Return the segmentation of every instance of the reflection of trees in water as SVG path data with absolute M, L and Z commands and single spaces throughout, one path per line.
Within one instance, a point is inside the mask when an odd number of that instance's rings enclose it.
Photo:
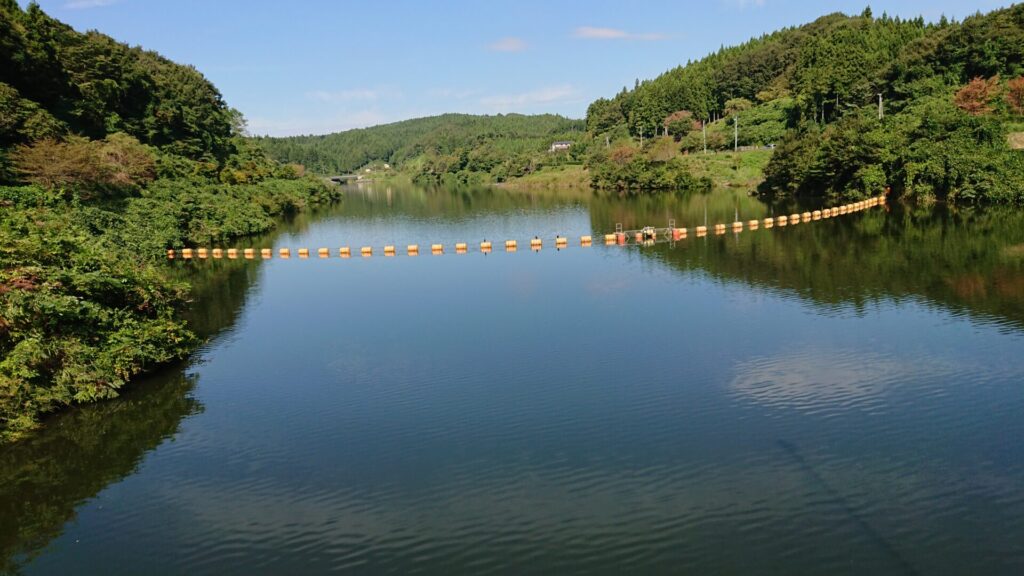
M 672 248 L 664 244 L 641 252 L 679 270 L 697 270 L 726 281 L 737 281 L 762 288 L 778 289 L 824 305 L 861 304 L 879 298 L 922 298 L 953 312 L 987 316 L 1024 328 L 1024 212 L 1000 207 L 954 210 L 943 206 L 910 208 L 896 205 L 885 208 L 868 209 L 857 214 L 765 231 L 743 231 L 738 239 L 730 233 L 721 237 L 691 238 Z
M 22 442 L 0 448 L 0 572 L 15 571 L 38 555 L 75 515 L 77 507 L 113 483 L 133 474 L 148 452 L 176 434 L 184 418 L 202 412 L 202 404 L 190 394 L 197 384 L 197 377 L 185 375 L 186 364 L 177 364 L 131 383 L 118 399 L 74 408 L 50 418 L 42 430 Z M 174 264 L 191 284 L 194 306 L 185 313 L 191 328 L 203 337 L 211 337 L 233 325 L 259 272 L 259 260 L 225 260 L 215 262 Z
M 189 394 L 195 386 L 195 379 L 184 375 L 180 366 L 139 382 L 116 400 L 72 410 L 50 419 L 44 431 L 26 440 L 0 450 L 0 546 L 0 572 L 15 571 L 40 553 L 50 541 L 60 535 L 65 524 L 74 518 L 77 507 L 109 485 L 135 472 L 146 453 L 177 433 L 184 418 L 202 411 L 200 403 Z

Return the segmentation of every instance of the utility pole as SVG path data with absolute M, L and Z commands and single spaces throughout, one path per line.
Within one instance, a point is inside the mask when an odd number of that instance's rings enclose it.
M 706 131 L 706 122 L 702 122 L 702 130 L 703 148 L 705 156 L 707 154 Z
M 738 152 L 738 114 L 734 118 L 734 152 Z
M 878 99 L 878 119 L 881 120 L 883 119 L 883 106 L 882 93 L 877 93 Z

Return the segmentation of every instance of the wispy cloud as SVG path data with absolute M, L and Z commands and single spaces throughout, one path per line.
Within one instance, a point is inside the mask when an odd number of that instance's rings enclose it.
M 443 99 L 463 100 L 479 96 L 483 92 L 478 89 L 464 89 L 440 88 L 428 91 L 428 95 L 432 97 Z
M 62 5 L 63 9 L 77 10 L 101 7 L 111 5 L 119 1 L 120 0 L 69 0 Z
M 722 0 L 727 4 L 731 4 L 736 6 L 741 9 L 745 8 L 749 6 L 753 6 L 760 7 L 765 5 L 766 0 Z
M 352 89 L 337 91 L 316 90 L 305 93 L 308 99 L 324 102 L 369 101 L 376 100 L 380 97 L 379 91 L 368 89 Z
M 578 96 L 576 89 L 569 84 L 556 86 L 546 87 L 531 91 L 516 94 L 496 95 L 487 96 L 480 99 L 480 104 L 486 108 L 496 112 L 512 111 L 529 109 L 535 106 L 569 102 Z
M 366 102 L 383 100 L 388 99 L 392 100 L 401 98 L 401 91 L 396 88 L 355 88 L 336 91 L 320 90 L 315 90 L 304 93 L 307 99 L 322 102 L 338 103 L 339 102 Z
M 575 29 L 572 36 L 580 39 L 603 40 L 641 40 L 646 41 L 665 40 L 667 36 L 660 33 L 633 33 L 620 29 L 600 27 L 583 26 Z
M 500 52 L 521 52 L 527 49 L 527 45 L 525 41 L 517 37 L 505 37 L 487 46 L 488 50 Z

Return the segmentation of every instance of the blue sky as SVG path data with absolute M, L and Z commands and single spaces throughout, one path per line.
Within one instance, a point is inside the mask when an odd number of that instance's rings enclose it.
M 448 112 L 487 113 L 556 113 L 583 118 L 589 102 L 692 59 L 782 27 L 805 23 L 829 12 L 861 13 L 868 1 L 708 0 L 698 3 L 674 1 L 468 1 L 434 2 L 401 0 L 392 2 L 301 0 L 39 0 L 45 11 L 79 30 L 96 29 L 126 43 L 155 50 L 177 62 L 192 64 L 214 82 L 230 105 L 244 112 L 251 133 L 279 135 L 323 133 Z M 870 2 L 873 12 L 937 20 L 942 14 L 959 19 L 978 10 L 985 12 L 1010 4 L 1004 1 L 902 1 Z

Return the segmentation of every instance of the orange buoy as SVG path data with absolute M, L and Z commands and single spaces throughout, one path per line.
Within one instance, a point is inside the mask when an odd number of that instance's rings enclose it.
M 320 247 L 322 248 L 318 248 L 317 253 L 319 258 L 328 258 L 329 256 L 329 249 L 325 247 Z
M 812 219 L 816 221 L 821 219 L 822 214 L 820 210 L 814 210 L 812 213 Z
M 491 252 L 492 248 L 492 243 L 488 241 L 481 241 L 480 246 L 481 252 L 487 253 Z
M 567 245 L 567 239 L 566 237 L 556 236 L 555 238 L 555 242 L 556 246 L 563 246 Z
M 763 223 L 766 228 L 770 228 L 774 226 L 774 218 L 770 217 L 768 217 L 763 220 Z
M 247 248 L 243 250 L 243 254 L 245 259 L 253 259 L 255 256 L 255 250 L 251 248 Z
M 208 256 L 208 252 L 206 248 L 197 248 L 196 253 L 197 257 L 201 259 L 206 259 Z
M 298 255 L 300 259 L 304 259 L 309 257 L 309 252 L 308 248 L 302 248 L 298 249 Z
M 456 243 L 455 245 L 455 249 L 457 254 L 464 254 L 467 252 L 467 248 L 468 248 L 466 243 Z
M 360 252 L 363 257 L 368 257 L 372 256 L 372 254 L 373 250 L 371 246 L 365 246 L 361 247 Z
M 414 244 L 409 244 L 411 245 L 407 245 L 407 255 L 411 256 L 415 256 L 419 254 L 419 249 L 418 245 Z
M 279 249 L 279 256 L 283 258 L 289 258 L 290 256 L 290 249 L 288 248 L 283 248 Z
M 168 249 L 167 248 L 166 253 L 168 259 L 174 259 L 175 257 L 175 250 L 173 249 Z
M 776 224 L 779 225 L 784 225 L 788 223 L 788 217 L 784 215 L 776 217 Z
M 733 231 L 742 231 L 743 227 L 743 222 L 739 221 L 736 221 L 732 223 L 732 227 Z
M 707 233 L 707 226 L 697 226 L 696 229 L 697 236 L 702 237 L 700 236 L 705 236 Z
M 801 219 L 803 222 L 807 222 L 811 221 L 812 217 L 812 213 L 810 212 L 805 212 L 801 214 Z
M 441 244 L 432 244 L 431 246 L 431 250 L 433 254 L 442 254 L 443 252 L 443 245 Z
M 396 251 L 395 246 L 393 245 L 385 245 L 384 248 L 384 255 L 390 257 L 395 255 Z
M 801 215 L 797 213 L 795 213 L 789 216 L 789 223 L 792 224 L 799 224 L 801 221 Z
M 227 251 L 227 257 L 230 259 L 237 259 L 238 255 L 238 250 L 235 248 L 229 248 Z
M 272 253 L 271 249 L 267 248 L 263 248 L 260 252 L 261 252 L 261 258 L 265 259 L 269 259 L 272 258 Z
M 182 256 L 182 258 L 187 259 L 191 259 L 193 256 L 193 252 L 191 248 L 185 248 L 181 250 Z
M 618 245 L 625 245 L 626 243 L 626 237 L 625 233 L 621 232 L 619 232 L 615 234 L 616 242 Z
M 505 247 L 508 252 L 509 249 L 514 250 L 517 248 L 517 241 L 515 240 L 506 240 L 505 243 Z
M 223 257 L 223 249 L 219 248 L 216 248 L 212 249 L 212 257 L 216 259 L 219 259 Z
M 747 225 L 748 229 L 754 230 L 758 229 L 760 221 L 756 219 L 753 219 L 748 221 Z
M 592 236 L 588 235 L 584 235 L 580 237 L 580 242 L 582 246 L 588 246 L 592 244 Z
M 724 234 L 726 231 L 726 225 L 721 223 L 714 225 L 714 230 L 716 234 Z
M 351 255 L 351 251 L 350 247 L 346 246 L 341 246 L 343 247 L 339 247 L 339 257 L 344 258 L 349 258 Z

